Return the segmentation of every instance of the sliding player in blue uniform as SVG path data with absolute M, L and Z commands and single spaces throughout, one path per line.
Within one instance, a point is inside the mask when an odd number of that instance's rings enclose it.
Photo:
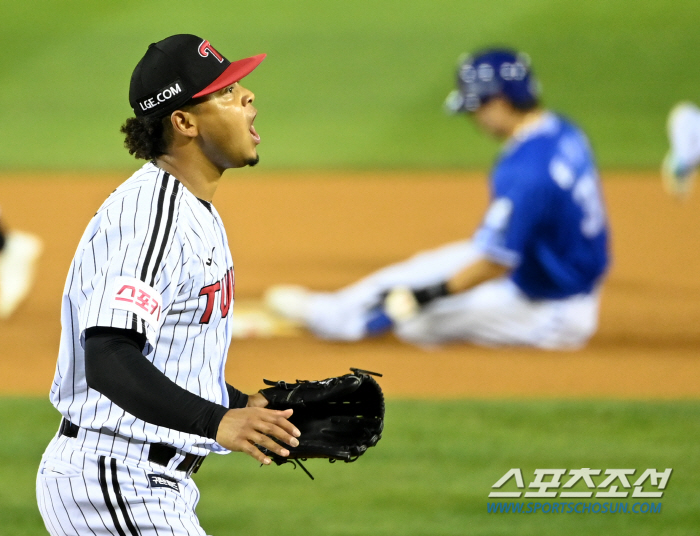
M 589 142 L 583 132 L 569 120 L 540 106 L 538 85 L 526 56 L 510 50 L 493 48 L 462 59 L 457 72 L 457 89 L 449 95 L 445 105 L 451 113 L 464 113 L 488 134 L 505 142 L 490 175 L 491 204 L 471 239 L 447 245 L 385 268 L 338 292 L 324 293 L 293 286 L 272 287 L 265 296 L 270 309 L 288 318 L 299 321 L 319 337 L 338 340 L 356 340 L 392 329 L 404 341 L 427 346 L 456 341 L 468 341 L 485 345 L 520 345 L 556 349 L 577 348 L 585 344 L 597 329 L 600 284 L 608 265 L 608 225 L 597 169 Z

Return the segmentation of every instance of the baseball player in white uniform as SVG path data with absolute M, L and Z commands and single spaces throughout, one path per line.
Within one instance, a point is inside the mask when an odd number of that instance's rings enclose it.
M 36 271 L 37 262 L 43 249 L 43 243 L 39 237 L 27 232 L 7 228 L 0 209 L 0 320 L 7 319 L 15 312 L 22 302 L 29 294 L 33 284 Z
M 337 292 L 313 292 L 298 286 L 275 286 L 266 293 L 266 302 L 273 311 L 303 324 L 321 338 L 353 341 L 392 330 L 399 338 L 418 345 L 431 346 L 449 342 L 467 341 L 485 345 L 520 345 L 554 349 L 575 349 L 585 344 L 597 328 L 600 283 L 608 264 L 607 221 L 596 167 L 586 135 L 568 119 L 540 107 L 538 88 L 527 57 L 511 50 L 491 49 L 462 59 L 457 72 L 457 88 L 448 98 L 445 105 L 452 113 L 468 113 L 487 133 L 507 141 L 490 175 L 491 204 L 473 238 L 432 250 L 379 271 Z
M 211 202 L 224 169 L 257 164 L 260 138 L 252 124 L 256 115 L 253 93 L 237 83 L 263 60 L 264 54 L 229 63 L 208 41 L 192 35 L 174 35 L 150 46 L 132 74 L 129 96 L 135 115 L 122 128 L 130 153 L 149 161 L 109 196 L 90 222 L 80 242 L 69 271 L 62 299 L 62 332 L 58 361 L 50 398 L 62 416 L 60 428 L 43 455 L 37 477 L 38 506 L 51 535 L 205 535 L 194 512 L 200 493 L 191 477 L 208 454 L 242 450 L 265 465 L 272 461 L 256 447 L 260 445 L 285 457 L 289 451 L 271 438 L 296 447 L 299 431 L 288 421 L 291 411 L 269 411 L 261 394 L 245 395 L 225 382 L 224 371 L 230 341 L 234 286 L 233 263 L 222 221 Z
M 663 184 L 668 192 L 680 198 L 687 196 L 691 191 L 697 167 L 700 166 L 700 108 L 692 102 L 682 102 L 673 107 L 669 114 L 667 125 L 667 131 L 670 148 L 662 163 L 662 172 Z

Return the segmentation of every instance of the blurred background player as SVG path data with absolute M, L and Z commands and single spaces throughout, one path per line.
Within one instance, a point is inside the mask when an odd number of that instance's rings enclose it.
M 672 109 L 668 117 L 667 128 L 670 148 L 664 159 L 662 166 L 662 173 L 663 183 L 667 191 L 673 195 L 680 197 L 684 197 L 690 193 L 696 169 L 700 163 L 700 108 L 691 102 L 681 102 Z
M 32 234 L 15 230 L 8 230 L 3 221 L 2 213 L 0 209 L 0 319 L 6 319 L 10 317 L 28 294 L 32 286 L 34 279 L 36 264 L 43 248 L 41 240 Z
M 274 286 L 266 292 L 265 302 L 273 312 L 301 323 L 321 338 L 351 341 L 393 330 L 400 339 L 426 347 L 454 341 L 468 341 L 485 345 L 523 345 L 554 349 L 573 349 L 584 345 L 597 329 L 600 284 L 608 264 L 608 226 L 596 165 L 586 136 L 572 122 L 540 106 L 538 85 L 526 56 L 507 49 L 490 49 L 462 59 L 457 72 L 457 86 L 444 103 L 451 114 L 466 113 L 485 132 L 505 142 L 490 176 L 491 203 L 472 239 L 442 246 L 381 270 L 337 292 L 313 292 L 299 286 Z

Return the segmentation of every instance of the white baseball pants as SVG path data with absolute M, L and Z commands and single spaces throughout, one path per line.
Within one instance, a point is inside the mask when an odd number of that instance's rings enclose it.
M 688 102 L 684 102 L 675 106 L 669 115 L 668 126 L 668 134 L 673 156 L 676 162 L 684 167 L 689 169 L 695 167 L 700 164 L 700 108 L 694 104 Z
M 206 536 L 194 511 L 199 498 L 199 491 L 193 480 L 181 472 L 154 465 L 143 459 L 144 450 L 136 445 L 110 457 L 109 453 L 91 452 L 87 449 L 80 449 L 82 441 L 57 434 L 43 455 L 37 477 L 37 497 L 39 509 L 48 532 L 53 536 L 136 536 L 157 535 L 180 536 L 193 535 Z
M 539 347 L 549 349 L 574 349 L 583 346 L 597 329 L 599 302 L 598 292 L 579 295 L 559 300 L 530 300 L 509 278 L 500 278 L 480 285 L 468 291 L 436 300 L 427 306 L 414 318 L 396 326 L 394 332 L 401 339 L 420 346 L 433 346 L 451 342 L 466 341 L 488 346 L 514 345 Z M 393 287 L 401 285 L 417 288 L 443 281 L 479 258 L 480 254 L 468 240 L 449 244 L 436 249 L 420 253 L 407 260 L 379 270 L 358 282 L 336 292 L 326 293 L 312 293 L 305 320 L 309 329 L 321 338 L 351 341 L 365 337 L 366 312 L 378 303 L 382 294 Z

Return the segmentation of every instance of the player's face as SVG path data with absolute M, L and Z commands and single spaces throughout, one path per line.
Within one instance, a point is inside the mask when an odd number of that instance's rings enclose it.
M 211 162 L 221 170 L 249 165 L 254 165 L 258 162 L 257 146 L 260 142 L 260 138 L 253 125 L 257 112 L 253 104 L 255 96 L 251 91 L 245 88 L 237 82 L 216 92 L 206 101 L 197 105 L 194 110 L 199 134 L 198 139 L 203 153 Z
M 477 124 L 488 133 L 496 138 L 503 139 L 508 137 L 512 134 L 514 121 L 513 120 L 513 107 L 504 99 L 496 97 L 489 100 L 478 108 L 472 115 Z

